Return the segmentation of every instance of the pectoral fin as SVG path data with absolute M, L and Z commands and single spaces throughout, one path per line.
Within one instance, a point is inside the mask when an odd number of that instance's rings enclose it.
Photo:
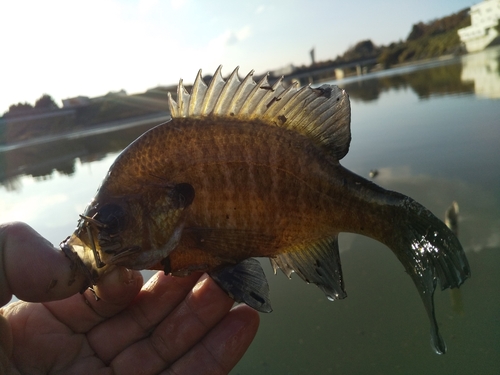
M 263 312 L 272 312 L 269 296 L 269 287 L 265 275 L 259 262 L 255 259 L 249 258 L 237 264 L 224 267 L 220 269 L 208 272 L 209 274 L 217 283 L 221 288 L 227 292 L 229 296 L 237 302 L 243 302 L 258 311 Z
M 290 251 L 279 255 L 271 261 L 275 274 L 278 267 L 290 278 L 292 272 L 296 272 L 301 278 L 307 282 L 316 284 L 326 295 L 331 300 L 342 299 L 347 296 L 345 291 L 338 246 L 338 235 L 327 239 L 321 240 L 316 243 L 298 248 L 294 248 Z

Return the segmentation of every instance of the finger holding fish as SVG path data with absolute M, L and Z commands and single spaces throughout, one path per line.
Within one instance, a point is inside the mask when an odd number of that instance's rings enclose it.
M 135 299 L 133 304 L 130 304 L 124 312 L 115 316 L 107 321 L 105 325 L 98 325 L 88 333 L 88 339 L 94 349 L 105 362 L 109 362 L 126 348 L 148 336 L 159 323 L 173 312 L 178 305 L 183 301 L 198 281 L 200 274 L 193 274 L 183 278 L 175 278 L 169 275 L 164 275 L 157 273 L 149 279 Z M 130 328 L 124 331 L 122 327 Z
M 156 374 L 167 368 L 174 371 L 176 367 L 184 368 L 189 359 L 195 357 L 204 359 L 204 362 L 194 361 L 192 365 L 197 368 L 197 372 L 210 373 L 228 373 L 244 352 L 245 343 L 252 340 L 258 325 L 258 314 L 250 309 L 230 311 L 233 304 L 232 300 L 219 288 L 215 282 L 205 275 L 201 278 L 193 289 L 186 295 L 184 300 L 170 312 L 151 330 L 146 329 L 141 339 L 131 343 L 108 363 L 118 373 L 122 374 L 147 373 Z M 240 342 L 234 349 L 234 357 L 225 350 L 223 358 L 218 352 L 218 347 L 223 345 L 225 349 L 227 340 Z M 211 346 L 207 346 L 197 343 L 202 339 L 206 342 L 212 342 Z M 209 351 L 208 355 L 202 355 L 198 352 L 203 349 Z M 222 335 L 226 336 L 224 340 L 220 341 Z M 145 314 L 153 311 L 143 310 Z M 189 358 L 183 358 L 186 352 Z M 158 276 L 163 279 L 169 276 Z M 164 282 L 164 288 L 169 286 Z

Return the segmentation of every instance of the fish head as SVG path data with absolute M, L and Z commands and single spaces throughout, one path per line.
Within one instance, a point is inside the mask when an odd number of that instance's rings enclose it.
M 187 211 L 194 198 L 194 188 L 187 183 L 148 187 L 140 192 L 122 195 L 112 195 L 106 189 L 102 187 L 80 217 L 77 227 L 73 234 L 60 245 L 63 250 L 73 260 L 77 255 L 79 265 L 87 275 L 90 283 L 95 284 L 100 277 L 112 266 L 123 266 L 130 269 L 148 269 L 160 263 L 178 245 L 184 225 Z

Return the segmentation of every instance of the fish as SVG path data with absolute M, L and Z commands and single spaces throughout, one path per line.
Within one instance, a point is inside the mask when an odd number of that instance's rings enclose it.
M 73 271 L 85 273 L 90 288 L 111 268 L 120 266 L 138 270 L 150 269 L 181 277 L 196 272 L 207 272 L 236 303 L 244 303 L 261 312 L 272 312 L 269 286 L 258 258 L 269 258 L 275 274 L 279 268 L 288 278 L 293 272 L 305 281 L 317 285 L 331 301 L 346 298 L 338 241 L 339 232 L 350 232 L 370 237 L 386 245 L 397 257 L 416 286 L 430 321 L 432 346 L 438 355 L 447 352 L 437 324 L 433 296 L 438 283 L 442 289 L 459 287 L 470 275 L 470 268 L 460 242 L 445 224 L 415 200 L 402 194 L 384 189 L 344 168 L 339 162 L 348 152 L 351 140 L 351 108 L 348 94 L 336 85 L 300 86 L 296 83 L 286 86 L 283 77 L 271 85 L 266 75 L 256 83 L 253 69 L 241 81 L 237 68 L 224 80 L 220 65 L 209 83 L 205 83 L 200 69 L 189 93 L 180 79 L 176 100 L 167 95 L 172 119 L 149 130 L 123 150 L 113 163 L 94 197 L 80 216 L 75 232 L 61 243 L 61 249 L 71 259 Z

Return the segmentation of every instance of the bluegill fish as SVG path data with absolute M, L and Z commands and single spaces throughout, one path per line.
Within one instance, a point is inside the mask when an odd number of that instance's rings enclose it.
M 433 296 L 438 280 L 442 289 L 459 287 L 471 273 L 463 250 L 455 235 L 429 211 L 411 198 L 382 188 L 342 167 L 339 162 L 348 152 L 350 141 L 350 106 L 348 94 L 336 86 L 324 85 L 317 88 L 292 86 L 285 88 L 280 79 L 271 87 L 266 77 L 256 83 L 251 72 L 240 82 L 237 68 L 225 82 L 219 68 L 208 85 L 203 82 L 200 70 L 189 95 L 180 81 L 176 102 L 169 96 L 168 100 L 172 119 L 148 131 L 127 147 L 114 162 L 93 199 L 82 214 L 75 232 L 61 244 L 62 249 L 87 276 L 90 286 L 111 266 L 122 266 L 134 269 L 161 269 L 176 276 L 182 276 L 198 271 L 207 272 L 236 302 L 243 302 L 262 312 L 270 312 L 269 288 L 261 266 L 255 257 L 269 257 L 275 272 L 279 267 L 289 278 L 293 271 L 307 282 L 316 284 L 330 300 L 346 298 L 338 245 L 338 233 L 349 232 L 369 236 L 387 245 L 399 259 L 417 287 L 431 322 L 432 346 L 437 353 L 444 353 L 446 349 L 435 318 Z

